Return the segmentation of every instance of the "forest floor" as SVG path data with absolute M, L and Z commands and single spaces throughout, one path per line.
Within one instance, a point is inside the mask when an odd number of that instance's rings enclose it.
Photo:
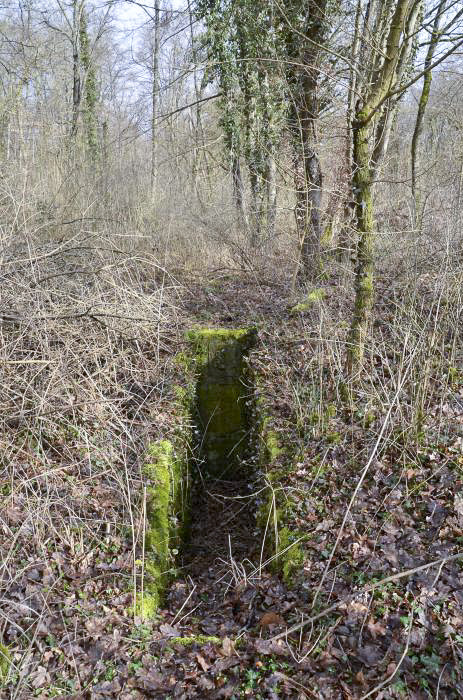
M 313 303 L 295 313 L 287 284 L 255 274 L 234 274 L 218 271 L 204 281 L 182 283 L 176 328 L 161 349 L 167 368 L 154 419 L 153 437 L 169 433 L 169 402 L 178 371 L 169 361 L 182 346 L 183 331 L 194 325 L 239 327 L 257 325 L 259 339 L 250 359 L 282 450 L 276 461 L 280 476 L 277 489 L 286 527 L 307 537 L 299 544 L 302 560 L 285 578 L 270 566 L 261 566 L 264 543 L 254 518 L 269 487 L 264 470 L 241 483 L 209 481 L 206 488 L 194 490 L 190 540 L 179 555 L 178 574 L 155 621 L 134 620 L 130 613 L 133 553 L 128 510 L 105 459 L 98 470 L 82 457 L 82 434 L 49 435 L 40 446 L 54 466 L 45 474 L 37 443 L 22 439 L 19 426 L 10 426 L 20 444 L 14 459 L 22 460 L 26 481 L 36 483 L 33 505 L 26 485 L 20 492 L 3 485 L 1 508 L 3 576 L 1 638 L 10 650 L 12 665 L 0 692 L 0 698 L 17 699 L 61 697 L 73 700 L 168 698 L 409 698 L 463 698 L 463 558 L 463 499 L 463 384 L 456 375 L 428 408 L 420 439 L 411 439 L 391 420 L 375 452 L 375 446 L 389 407 L 386 403 L 374 410 L 368 397 L 347 408 L 339 400 L 339 387 L 333 379 L 336 354 L 319 363 L 326 342 L 338 337 L 331 329 L 343 327 L 346 310 L 335 279 L 324 282 L 322 311 Z M 46 496 L 49 519 L 27 526 L 25 511 Z M 130 450 L 124 467 L 135 474 L 136 455 Z M 445 430 L 432 428 L 444 405 Z M 277 635 L 311 617 L 318 618 L 296 631 Z M 351 504 L 363 470 L 372 454 L 371 464 Z M 143 393 L 143 410 L 159 396 Z M 387 323 L 387 304 L 377 312 Z M 137 476 L 132 476 L 132 488 L 142 490 Z M 59 540 L 49 531 L 49 527 L 61 530 Z

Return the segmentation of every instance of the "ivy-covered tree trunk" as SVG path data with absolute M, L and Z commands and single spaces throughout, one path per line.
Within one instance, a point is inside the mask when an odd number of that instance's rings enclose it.
M 71 143 L 73 146 L 77 135 L 81 100 L 80 58 L 80 18 L 82 7 L 80 0 L 73 0 L 72 11 L 72 37 L 73 69 L 72 107 L 72 111 L 70 131 L 70 137 Z
M 354 161 L 353 184 L 353 190 L 355 194 L 355 214 L 358 238 L 357 249 L 357 259 L 355 275 L 355 301 L 353 318 L 347 340 L 347 367 L 348 373 L 351 378 L 362 368 L 365 348 L 365 342 L 374 301 L 374 285 L 373 236 L 374 232 L 371 155 L 370 148 L 370 126 L 356 123 L 353 129 L 353 157 Z
M 84 72 L 84 98 L 83 121 L 85 126 L 87 147 L 90 160 L 94 164 L 98 160 L 99 152 L 97 111 L 98 95 L 95 66 L 91 55 L 88 35 L 86 11 L 84 3 L 82 3 L 80 15 L 80 26 L 79 30 L 81 61 Z
M 157 125 L 158 113 L 159 91 L 159 63 L 160 41 L 160 4 L 159 0 L 155 0 L 154 5 L 154 18 L 153 37 L 152 60 L 152 103 L 151 126 L 151 160 L 150 177 L 151 193 L 154 194 L 156 186 L 157 152 Z
M 343 193 L 343 210 L 338 240 L 337 242 L 338 250 L 337 258 L 343 267 L 344 275 L 350 268 L 351 258 L 354 246 L 354 238 L 352 234 L 353 206 L 351 181 L 353 172 L 353 145 L 352 130 L 358 79 L 358 64 L 360 44 L 360 27 L 362 12 L 362 0 L 357 0 L 354 29 L 351 52 L 351 60 L 349 68 L 349 79 L 347 95 L 346 130 L 344 173 L 345 177 L 342 181 L 341 189 Z

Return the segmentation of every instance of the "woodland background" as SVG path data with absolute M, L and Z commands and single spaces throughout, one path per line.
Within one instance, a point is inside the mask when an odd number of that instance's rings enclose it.
M 309 683 L 316 697 L 363 697 L 390 677 L 389 697 L 462 697 L 461 570 L 455 561 L 447 578 L 415 581 L 419 591 L 398 585 L 344 622 L 343 656 L 334 642 L 333 621 L 320 630 L 312 666 L 263 666 L 256 651 L 243 653 L 234 682 L 205 679 L 178 679 L 173 660 L 158 669 L 146 637 L 157 639 L 152 627 L 129 619 L 129 587 L 140 587 L 139 558 L 143 520 L 141 457 L 148 441 L 172 434 L 173 357 L 190 325 L 258 325 L 260 343 L 251 361 L 259 371 L 280 439 L 298 453 L 297 467 L 279 488 L 301 496 L 288 515 L 298 524 L 321 520 L 317 547 L 304 553 L 298 584 L 319 592 L 326 604 L 341 583 L 349 592 L 369 582 L 372 574 L 408 569 L 461 553 L 463 506 L 461 500 L 462 416 L 463 8 L 460 0 L 229 0 L 198 0 L 186 3 L 76 0 L 10 0 L 0 3 L 0 481 L 1 496 L 0 640 L 13 665 L 0 673 L 6 697 L 144 697 L 167 697 L 162 670 L 175 697 L 203 697 L 224 687 L 243 696 L 270 697 L 277 682 L 296 698 Z M 274 588 L 275 610 L 292 610 L 285 593 Z M 174 596 L 166 619 L 172 623 L 181 604 Z M 371 554 L 386 535 L 382 559 Z M 205 666 L 217 663 L 210 649 Z M 184 663 L 199 665 L 194 653 Z

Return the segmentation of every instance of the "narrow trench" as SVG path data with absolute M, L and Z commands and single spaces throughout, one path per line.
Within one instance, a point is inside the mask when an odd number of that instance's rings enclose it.
M 241 576 L 243 580 L 260 557 L 260 543 L 256 523 L 256 499 L 253 495 L 258 474 L 257 439 L 255 427 L 255 401 L 253 381 L 247 363 L 247 355 L 254 342 L 254 331 L 221 331 L 216 335 L 209 333 L 201 338 L 202 352 L 207 354 L 196 386 L 195 424 L 197 441 L 192 469 L 194 475 L 190 503 L 189 535 L 180 554 L 181 579 L 187 579 L 196 585 L 203 617 L 215 620 L 210 630 L 217 624 L 224 621 L 224 594 Z M 170 589 L 173 596 L 179 581 Z

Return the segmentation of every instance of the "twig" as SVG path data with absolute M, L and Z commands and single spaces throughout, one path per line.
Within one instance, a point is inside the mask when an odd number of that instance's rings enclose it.
M 175 626 L 174 625 L 178 617 L 179 616 L 193 594 L 197 587 L 196 583 L 191 590 L 187 597 L 171 622 L 171 626 Z
M 18 360 L 6 360 L 0 359 L 0 365 L 25 365 L 30 364 L 28 365 L 35 364 L 44 365 L 55 364 L 59 361 L 58 359 L 42 360 L 34 360 L 30 359 Z
M 439 676 L 437 688 L 436 693 L 436 700 L 438 700 L 439 696 L 439 691 L 442 678 L 444 672 L 446 667 L 449 664 L 445 663 L 443 667 Z

